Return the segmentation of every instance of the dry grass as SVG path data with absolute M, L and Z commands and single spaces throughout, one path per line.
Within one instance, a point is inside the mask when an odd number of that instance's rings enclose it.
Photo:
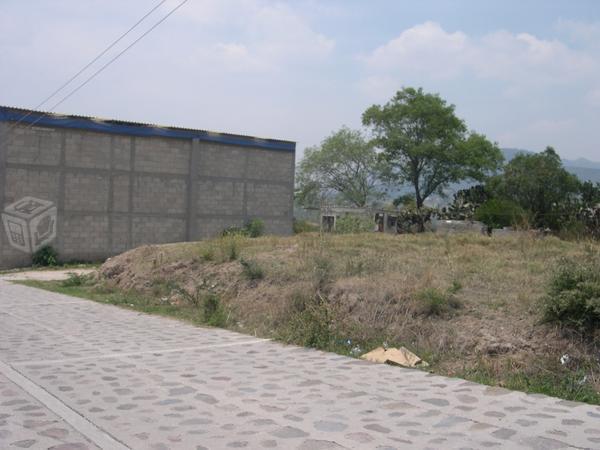
M 371 233 L 355 235 L 324 235 L 309 233 L 290 237 L 265 237 L 254 239 L 230 237 L 204 242 L 142 247 L 110 260 L 102 267 L 103 281 L 120 288 L 178 301 L 173 283 L 192 291 L 201 283 L 220 296 L 229 317 L 229 326 L 248 333 L 281 338 L 310 345 L 343 350 L 348 339 L 364 348 L 384 341 L 407 346 L 431 361 L 436 371 L 446 374 L 467 374 L 485 367 L 486 376 L 495 371 L 498 380 L 509 367 L 519 371 L 539 360 L 557 361 L 563 353 L 569 353 L 598 371 L 587 343 L 562 336 L 555 327 L 540 323 L 539 302 L 556 261 L 565 256 L 585 258 L 600 251 L 597 243 L 564 241 L 551 237 L 540 238 L 524 234 L 515 237 L 493 238 L 477 235 L 456 235 L 442 236 L 431 234 L 394 236 Z M 256 265 L 262 276 L 251 277 L 239 258 Z M 310 324 L 311 334 L 326 333 L 311 340 L 300 334 Z M 600 383 L 591 376 L 597 390 Z

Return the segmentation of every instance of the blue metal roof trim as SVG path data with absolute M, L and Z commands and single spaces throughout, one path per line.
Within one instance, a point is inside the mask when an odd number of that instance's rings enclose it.
M 295 152 L 296 143 L 289 141 L 282 141 L 243 136 L 180 128 L 160 127 L 144 124 L 136 124 L 111 120 L 111 121 L 82 117 L 66 116 L 44 113 L 0 106 L 0 121 L 19 121 L 30 124 L 35 123 L 35 125 L 86 130 L 90 131 L 146 137 L 158 137 L 188 139 L 198 139 L 202 141 L 209 142 L 273 150 Z

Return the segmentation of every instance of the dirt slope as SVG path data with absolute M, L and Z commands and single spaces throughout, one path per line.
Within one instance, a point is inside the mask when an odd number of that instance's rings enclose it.
M 391 236 L 375 234 L 319 236 L 315 233 L 286 238 L 265 237 L 256 239 L 230 238 L 204 242 L 141 247 L 108 260 L 100 270 L 102 282 L 121 289 L 138 291 L 157 301 L 183 305 L 207 293 L 218 295 L 226 309 L 229 326 L 253 334 L 279 337 L 323 347 L 348 342 L 349 350 L 357 344 L 363 349 L 384 341 L 405 345 L 433 363 L 436 370 L 448 374 L 462 373 L 485 365 L 486 370 L 502 370 L 507 365 L 519 370 L 528 369 L 534 361 L 558 361 L 561 355 L 569 353 L 574 361 L 598 364 L 588 344 L 563 336 L 555 326 L 540 323 L 540 299 L 544 294 L 548 280 L 558 259 L 567 256 L 585 257 L 590 251 L 599 252 L 597 244 L 564 242 L 551 237 L 537 238 L 527 235 L 503 238 L 491 238 L 475 235 L 438 236 L 431 234 L 412 236 Z M 317 341 L 306 339 L 298 329 L 308 328 Z M 326 333 L 326 345 L 320 339 L 319 333 Z

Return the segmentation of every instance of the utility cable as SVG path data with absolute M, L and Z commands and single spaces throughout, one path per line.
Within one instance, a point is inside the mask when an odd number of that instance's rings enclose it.
M 34 110 L 38 110 L 51 99 L 57 95 L 61 91 L 70 84 L 84 72 L 101 58 L 117 44 L 121 41 L 149 16 L 168 0 L 162 0 L 157 4 L 126 31 L 122 34 L 100 53 L 54 91 L 35 107 Z M 13 126 L 16 126 L 32 114 L 32 111 L 29 111 L 18 120 Z
M 86 85 L 135 45 L 156 28 L 186 3 L 190 0 L 184 0 L 172 9 L 151 27 L 124 49 L 112 58 L 89 77 L 50 108 L 47 112 L 51 112 Z M 44 112 L 40 117 L 30 124 L 30 127 L 34 126 L 45 114 Z

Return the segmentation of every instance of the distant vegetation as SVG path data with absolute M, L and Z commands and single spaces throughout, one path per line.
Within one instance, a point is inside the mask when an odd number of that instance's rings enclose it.
M 322 146 L 309 149 L 298 167 L 296 200 L 300 205 L 317 207 L 326 202 L 354 206 L 400 207 L 418 223 L 422 232 L 429 217 L 464 220 L 480 219 L 490 228 L 509 227 L 545 229 L 565 237 L 587 237 L 600 238 L 600 182 L 580 179 L 571 172 L 580 170 L 574 167 L 566 168 L 555 150 L 551 146 L 539 154 L 506 148 L 507 162 L 496 144 L 489 141 L 482 135 L 469 131 L 465 123 L 454 114 L 454 105 L 448 105 L 439 95 L 426 93 L 422 89 L 404 88 L 383 106 L 373 105 L 363 113 L 362 122 L 370 132 L 371 140 L 366 140 L 364 133 L 343 128 L 324 140 Z M 461 185 L 466 188 L 455 193 L 453 200 L 443 208 L 426 208 L 426 201 L 431 198 L 444 196 L 449 189 Z M 479 199 L 466 198 L 475 191 L 481 194 Z M 570 166 L 579 162 L 569 161 Z

